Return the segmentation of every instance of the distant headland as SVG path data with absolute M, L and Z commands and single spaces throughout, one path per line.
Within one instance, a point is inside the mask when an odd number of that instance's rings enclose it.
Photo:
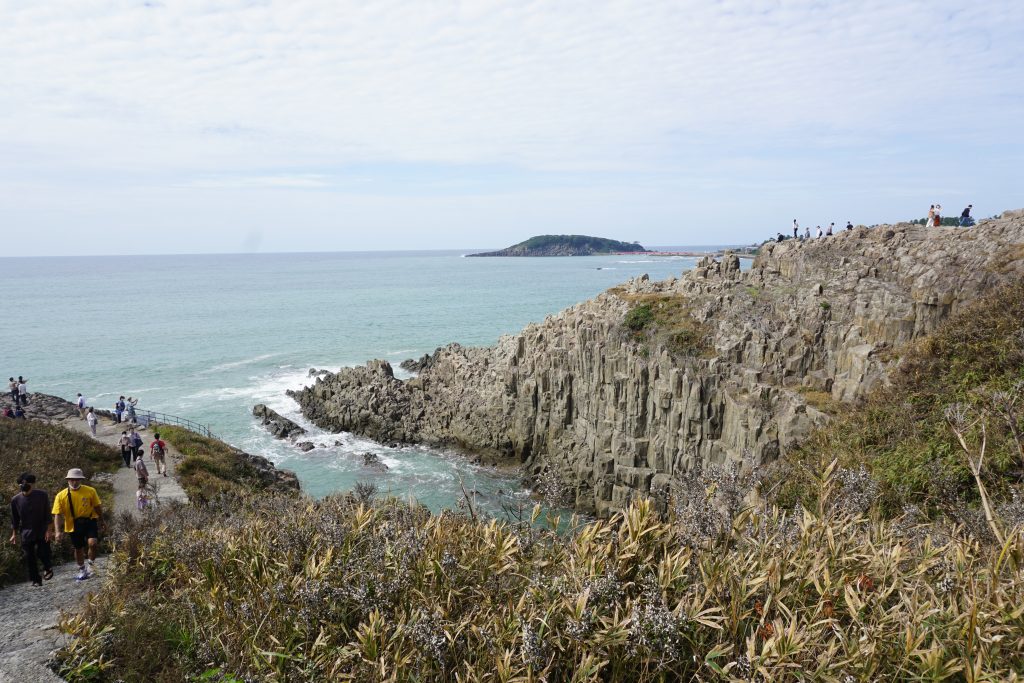
M 604 238 L 581 235 L 539 235 L 498 251 L 471 254 L 467 256 L 480 257 L 519 256 L 523 257 L 552 256 L 584 256 L 600 254 L 627 253 L 645 252 L 645 248 L 638 243 L 630 243 Z

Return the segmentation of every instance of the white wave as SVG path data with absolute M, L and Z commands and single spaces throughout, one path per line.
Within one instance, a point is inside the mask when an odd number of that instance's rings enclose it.
M 413 354 L 417 353 L 417 349 L 400 349 L 402 350 L 391 351 L 385 352 L 385 355 L 390 356 L 395 356 Z
M 651 260 L 620 260 L 615 263 L 626 264 L 652 263 L 657 261 Z
M 265 354 L 241 360 L 224 363 L 212 367 L 196 374 L 204 375 L 218 372 L 256 363 L 273 357 L 280 354 L 272 353 L 274 354 Z

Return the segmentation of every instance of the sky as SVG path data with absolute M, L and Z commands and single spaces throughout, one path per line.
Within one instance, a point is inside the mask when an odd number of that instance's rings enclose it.
M 349 2 L 345 0 L 118 2 L 0 0 L 0 256 L 366 250 L 503 247 L 540 233 L 589 234 L 652 245 L 742 244 L 772 236 L 798 219 L 802 225 L 888 222 L 923 216 L 936 201 L 952 216 L 971 202 L 978 217 L 1024 206 L 1024 1 L 973 1 L 586 1 Z

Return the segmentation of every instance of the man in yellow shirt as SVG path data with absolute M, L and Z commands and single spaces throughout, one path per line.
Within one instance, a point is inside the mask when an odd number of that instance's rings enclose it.
M 82 483 L 85 477 L 81 469 L 75 468 L 68 471 L 67 476 L 68 487 L 56 494 L 52 509 L 54 517 L 55 536 L 57 543 L 61 542 L 64 533 L 69 533 L 74 548 L 75 558 L 79 566 L 79 573 L 75 580 L 85 580 L 91 576 L 91 569 L 95 560 L 99 531 L 103 524 L 102 519 L 101 501 L 95 489 Z M 88 549 L 89 569 L 85 565 L 86 546 Z

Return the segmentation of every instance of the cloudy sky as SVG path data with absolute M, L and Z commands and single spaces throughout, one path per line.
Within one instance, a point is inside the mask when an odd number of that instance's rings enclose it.
M 43 2 L 0 1 L 0 255 L 152 253 L 498 247 L 541 233 L 585 233 L 658 245 L 742 243 L 768 236 L 792 223 L 872 223 L 920 216 L 937 200 L 952 214 L 972 202 L 980 216 L 1024 205 L 1024 3 L 1019 0 L 812 2 L 581 1 L 345 2 L 340 0 Z

